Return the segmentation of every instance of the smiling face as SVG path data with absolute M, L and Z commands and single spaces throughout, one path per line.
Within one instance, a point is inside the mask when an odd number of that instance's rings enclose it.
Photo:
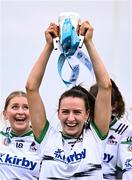
M 4 111 L 5 120 L 6 119 L 8 119 L 13 132 L 14 132 L 18 135 L 20 135 L 26 132 L 30 129 L 30 118 L 28 105 L 27 100 L 27 98 L 20 95 L 21 96 L 15 96 L 10 99 L 6 108 Z
M 78 137 L 81 133 L 85 122 L 88 118 L 89 114 L 88 109 L 86 112 L 85 104 L 83 99 L 78 97 L 72 97 L 68 96 L 70 97 L 65 97 L 61 100 L 60 107 L 58 111 L 58 116 L 60 120 L 62 127 L 62 129 L 64 134 L 67 135 L 74 137 Z

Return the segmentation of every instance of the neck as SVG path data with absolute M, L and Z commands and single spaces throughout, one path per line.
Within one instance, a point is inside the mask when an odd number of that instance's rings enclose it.
M 23 131 L 17 131 L 11 130 L 11 134 L 16 136 L 20 136 L 20 137 L 25 135 L 26 134 L 31 131 L 31 128 L 29 128 Z

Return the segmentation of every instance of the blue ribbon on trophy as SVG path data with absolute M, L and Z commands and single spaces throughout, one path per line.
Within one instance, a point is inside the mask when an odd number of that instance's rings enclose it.
M 82 36 L 78 36 L 77 31 L 76 33 L 76 28 L 79 23 L 79 15 L 75 13 L 62 13 L 60 16 L 60 21 L 61 39 L 60 41 L 58 37 L 54 39 L 54 49 L 57 50 L 59 46 L 61 53 L 58 59 L 57 68 L 58 66 L 58 72 L 62 80 L 67 87 L 71 86 L 69 85 L 75 86 L 78 78 L 79 76 L 80 68 L 78 62 L 76 65 L 75 63 L 75 59 L 80 61 L 81 63 L 85 65 L 92 75 L 93 77 L 94 75 L 94 73 L 91 61 L 89 59 L 85 53 L 80 49 L 82 46 L 84 37 Z M 66 62 L 67 62 L 71 70 L 71 74 L 69 80 L 64 80 L 64 78 L 62 76 L 62 69 Z M 73 62 L 74 60 L 74 64 Z

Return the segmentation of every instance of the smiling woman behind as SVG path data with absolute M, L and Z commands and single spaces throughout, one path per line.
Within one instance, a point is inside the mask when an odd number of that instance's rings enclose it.
M 0 169 L 0 179 L 6 180 L 13 179 L 20 179 L 29 180 L 29 179 L 33 180 L 38 179 L 39 173 L 40 162 L 39 159 L 37 152 L 37 148 L 30 125 L 30 117 L 26 93 L 22 91 L 15 91 L 10 94 L 9 95 L 6 99 L 3 112 L 4 119 L 9 121 L 10 127 L 6 127 L 6 131 L 0 131 L 0 152 L 1 156 Z

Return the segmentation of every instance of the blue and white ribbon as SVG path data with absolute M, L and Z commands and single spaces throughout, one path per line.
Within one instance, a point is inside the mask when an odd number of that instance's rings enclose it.
M 93 76 L 94 75 L 93 68 L 92 64 L 88 57 L 86 56 L 84 52 L 83 52 L 78 48 L 80 40 L 78 35 L 77 34 L 75 29 L 71 22 L 70 18 L 66 18 L 64 21 L 62 28 L 62 36 L 61 34 L 62 41 L 61 39 L 62 52 L 59 57 L 58 60 L 58 72 L 62 80 L 67 87 L 71 86 L 69 85 L 75 86 L 78 78 L 79 77 L 79 73 L 80 69 L 79 64 L 71 63 L 73 59 L 74 62 L 76 58 L 78 60 L 82 63 L 83 63 L 90 72 Z M 71 74 L 69 80 L 64 80 L 62 76 L 62 69 L 66 61 L 67 61 L 71 70 Z

